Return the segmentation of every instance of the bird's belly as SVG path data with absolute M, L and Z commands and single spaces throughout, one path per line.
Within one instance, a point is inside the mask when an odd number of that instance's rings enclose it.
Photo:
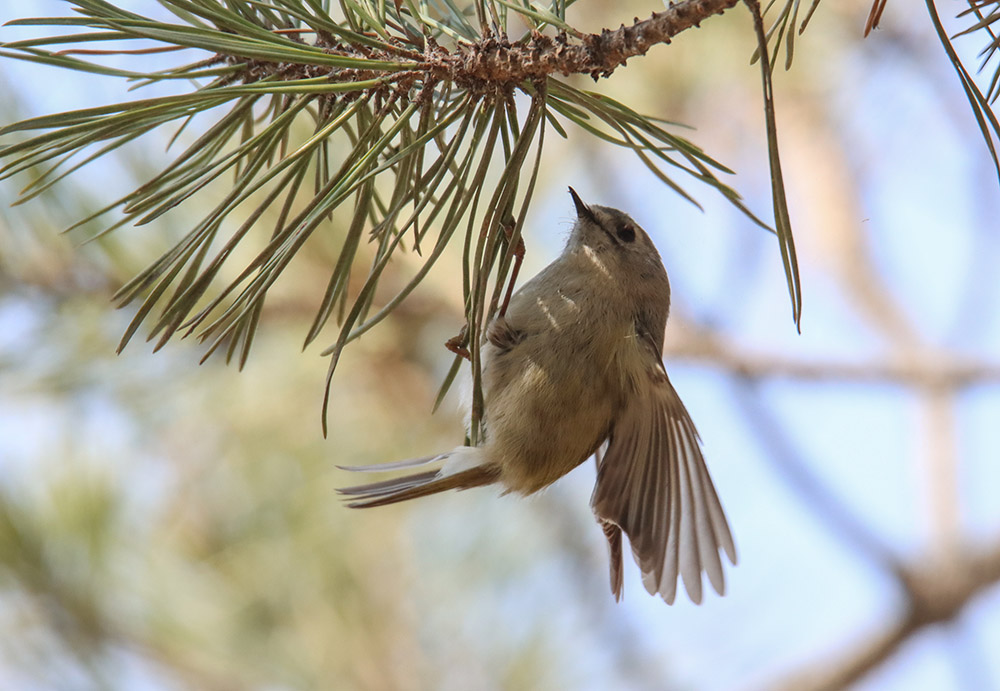
M 529 494 L 545 487 L 567 473 L 588 458 L 607 437 L 619 397 L 609 372 L 586 353 L 559 348 L 559 352 L 538 352 L 532 357 L 518 359 L 516 369 L 514 364 L 507 365 L 502 356 L 492 361 L 484 373 L 485 405 L 488 431 L 487 442 L 491 459 L 501 467 L 501 483 L 510 491 Z

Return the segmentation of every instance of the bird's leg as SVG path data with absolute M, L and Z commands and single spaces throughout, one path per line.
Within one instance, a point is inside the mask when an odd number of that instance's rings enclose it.
M 468 326 L 464 324 L 459 333 L 444 343 L 448 350 L 463 357 L 468 360 L 471 360 L 471 355 L 467 347 L 468 337 Z
M 513 250 L 514 262 L 504 300 L 499 312 L 499 317 L 504 317 L 510 302 L 517 277 L 522 264 L 525 252 L 525 246 L 523 238 L 519 237 L 517 244 Z M 504 224 L 502 228 L 509 241 L 513 238 L 514 228 L 513 224 Z

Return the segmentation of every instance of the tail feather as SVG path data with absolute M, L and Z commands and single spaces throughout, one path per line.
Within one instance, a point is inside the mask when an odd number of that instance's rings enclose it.
M 438 454 L 430 456 L 385 463 L 356 466 L 352 466 L 338 465 L 337 468 L 352 472 L 378 472 L 407 469 L 427 465 L 439 460 L 445 459 L 450 454 Z
M 439 471 L 433 470 L 377 482 L 337 489 L 338 493 L 349 496 L 361 496 L 365 498 L 372 498 L 386 495 L 431 481 L 438 476 Z
M 458 472 L 446 474 L 444 470 L 422 472 L 393 479 L 339 489 L 338 492 L 351 498 L 347 505 L 351 508 L 370 508 L 392 504 L 433 494 L 452 489 L 461 490 L 491 484 L 499 478 L 499 466 L 491 465 L 479 465 Z

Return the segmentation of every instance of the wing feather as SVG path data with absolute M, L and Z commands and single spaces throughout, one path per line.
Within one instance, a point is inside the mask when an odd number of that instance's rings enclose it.
M 694 499 L 693 504 L 697 537 L 698 560 L 708 577 L 714 589 L 720 594 L 724 594 L 725 588 L 723 568 L 718 553 L 719 548 L 711 522 L 711 516 L 707 506 L 707 495 L 704 485 L 703 476 L 699 469 L 694 452 L 690 452 L 684 456 L 691 481 Z
M 677 463 L 668 462 L 670 458 L 675 458 L 679 450 L 679 441 L 672 425 L 665 425 L 670 441 L 668 456 L 661 457 L 668 470 L 668 480 L 667 495 L 670 509 L 669 514 L 667 545 L 664 568 L 665 581 L 660 583 L 658 590 L 668 604 L 673 604 L 676 596 L 676 592 L 680 558 L 679 547 L 680 540 L 679 535 L 681 501 L 680 490 L 680 481 Z
M 669 501 L 664 501 L 660 499 L 661 492 L 660 488 L 668 482 L 669 469 L 668 464 L 662 463 L 647 463 L 653 471 L 646 490 L 648 503 L 653 509 L 650 513 L 653 531 L 652 546 L 652 569 L 657 589 L 662 582 L 665 565 L 665 559 L 668 537 L 669 523 L 668 519 Z M 659 457 L 664 457 L 669 442 L 668 428 L 660 425 L 652 425 L 652 432 L 653 436 L 651 445 L 653 454 Z
M 725 582 L 720 550 L 735 564 L 736 552 L 729 526 L 704 461 L 696 428 L 664 371 L 658 357 L 649 357 L 647 377 L 638 381 L 634 393 L 626 403 L 612 430 L 607 451 L 600 462 L 592 506 L 599 520 L 619 526 L 628 537 L 634 557 L 643 575 L 643 584 L 651 594 L 659 594 L 669 605 L 675 600 L 678 580 L 682 581 L 691 600 L 699 604 L 702 598 L 702 573 L 706 574 L 714 590 L 724 594 Z
M 696 604 L 700 604 L 702 599 L 701 565 L 699 555 L 698 537 L 696 529 L 695 497 L 693 492 L 687 457 L 689 450 L 689 440 L 683 435 L 683 431 L 675 418 L 668 422 L 678 430 L 681 446 L 680 455 L 670 461 L 678 465 L 681 477 L 680 488 L 681 499 L 680 536 L 680 571 L 685 588 L 691 600 Z M 647 459 L 647 462 L 656 462 L 656 459 Z
M 716 542 L 724 551 L 731 563 L 735 565 L 738 560 L 734 540 L 719 498 L 708 473 L 707 468 L 703 462 L 699 467 L 699 472 L 702 477 L 705 494 L 706 505 L 710 515 L 710 520 Z

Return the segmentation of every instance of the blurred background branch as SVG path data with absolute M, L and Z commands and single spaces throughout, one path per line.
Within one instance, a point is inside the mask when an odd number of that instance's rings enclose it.
M 900 647 L 909 642 L 926 627 L 949 622 L 956 617 L 977 597 L 1000 582 L 1000 542 L 991 545 L 979 546 L 957 555 L 955 561 L 928 566 L 926 560 L 905 567 L 906 585 L 899 614 L 879 631 L 866 635 L 833 658 L 811 663 L 803 670 L 791 675 L 776 687 L 806 691 L 831 690 L 848 688 L 897 653 Z
M 665 358 L 669 361 L 677 361 L 718 368 L 751 379 L 782 379 L 815 382 L 830 381 L 878 384 L 895 384 L 911 388 L 941 388 L 958 389 L 1000 383 L 1000 363 L 985 361 L 970 361 L 967 355 L 961 353 L 933 352 L 914 354 L 872 362 L 852 362 L 810 361 L 787 356 L 752 352 L 726 339 L 714 329 L 687 324 L 686 329 L 673 331 L 665 346 Z

